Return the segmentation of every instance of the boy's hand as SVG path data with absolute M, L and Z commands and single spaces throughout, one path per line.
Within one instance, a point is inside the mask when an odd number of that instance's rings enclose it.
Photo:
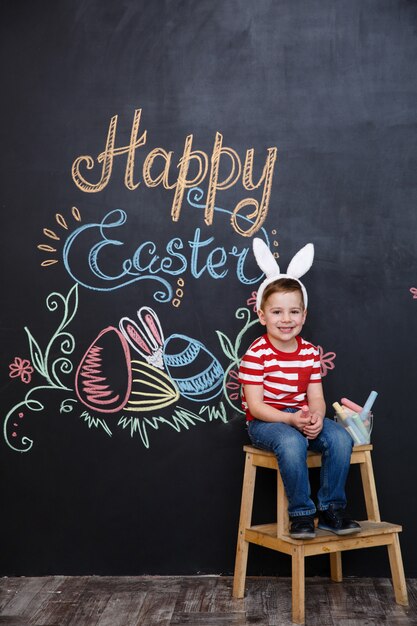
M 303 434 L 309 439 L 314 439 L 318 436 L 321 431 L 323 427 L 323 423 L 324 417 L 318 411 L 308 414 L 311 422 L 304 427 Z
M 311 423 L 311 416 L 310 412 L 307 412 L 300 410 L 291 414 L 292 422 L 292 426 L 304 434 L 306 435 L 305 430 Z

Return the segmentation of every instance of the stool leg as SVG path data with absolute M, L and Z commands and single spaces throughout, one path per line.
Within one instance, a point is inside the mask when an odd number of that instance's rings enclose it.
M 304 545 L 294 546 L 292 557 L 292 619 L 295 624 L 304 624 L 305 620 L 305 558 Z
M 279 468 L 277 468 L 277 534 L 278 538 L 282 538 L 285 535 L 289 535 L 289 526 L 288 505 L 288 501 Z
M 403 566 L 402 558 L 398 533 L 393 533 L 393 540 L 392 544 L 388 545 L 388 552 L 392 578 L 396 602 L 401 605 L 408 606 L 408 598 Z
M 377 522 L 381 521 L 376 488 L 370 451 L 365 451 L 365 462 L 360 464 L 360 468 L 363 487 L 368 520 Z
M 235 567 L 234 575 L 233 590 L 232 595 L 236 598 L 244 598 L 244 593 L 247 565 L 249 543 L 245 539 L 245 530 L 251 525 L 256 472 L 256 467 L 252 463 L 252 455 L 247 452 L 246 459 L 243 484 L 241 506 Z
M 342 561 L 341 552 L 335 552 L 330 554 L 330 576 L 332 581 L 337 582 L 342 582 L 343 578 L 342 567 Z

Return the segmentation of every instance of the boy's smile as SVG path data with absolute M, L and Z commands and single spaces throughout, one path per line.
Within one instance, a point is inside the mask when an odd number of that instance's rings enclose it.
M 270 295 L 266 301 L 263 308 L 258 313 L 260 321 L 266 328 L 268 337 L 273 345 L 278 349 L 285 352 L 291 352 L 297 350 L 297 345 L 296 336 L 300 333 L 306 318 L 306 312 L 303 306 L 301 294 L 298 290 L 293 292 L 275 292 Z

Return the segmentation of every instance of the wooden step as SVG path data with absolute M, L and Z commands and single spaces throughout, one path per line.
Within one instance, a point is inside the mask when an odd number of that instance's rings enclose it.
M 386 522 L 375 522 L 366 520 L 359 522 L 361 526 L 360 532 L 344 536 L 340 536 L 317 528 L 315 539 L 295 539 L 286 534 L 277 538 L 277 524 L 275 523 L 251 526 L 245 530 L 245 541 L 289 554 L 293 554 L 294 546 L 304 545 L 305 556 L 336 552 L 361 548 L 388 545 L 393 542 L 393 535 L 402 531 L 402 526 Z

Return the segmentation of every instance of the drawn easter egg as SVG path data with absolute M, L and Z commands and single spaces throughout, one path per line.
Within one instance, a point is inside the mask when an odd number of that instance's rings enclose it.
M 132 381 L 131 392 L 127 403 L 125 407 L 126 411 L 142 412 L 158 410 L 164 408 L 177 401 L 180 396 L 178 388 L 168 375 L 162 370 L 145 361 L 132 360 L 131 364 L 132 376 Z
M 207 349 L 201 342 L 185 335 L 173 334 L 164 343 L 164 360 L 165 368 L 177 385 L 182 396 L 197 402 L 210 400 L 218 395 L 222 389 L 224 371 L 218 360 Z
M 76 371 L 75 382 L 76 393 L 80 401 L 89 408 L 102 413 L 112 413 L 121 410 L 124 406 L 130 394 L 131 389 L 132 377 L 130 366 L 130 352 L 128 344 L 122 333 L 117 328 L 110 326 L 101 331 L 86 351 Z

